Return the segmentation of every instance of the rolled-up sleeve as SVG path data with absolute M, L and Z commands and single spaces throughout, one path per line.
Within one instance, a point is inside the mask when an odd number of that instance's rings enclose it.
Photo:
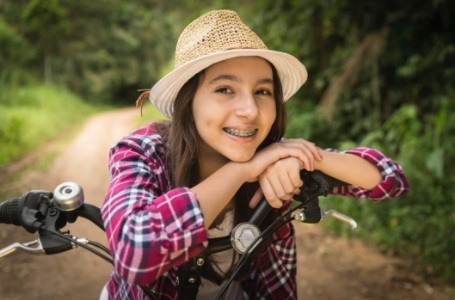
M 102 215 L 116 273 L 129 283 L 140 284 L 146 284 L 154 281 L 171 267 L 180 265 L 207 247 L 207 234 L 204 225 L 203 216 L 194 193 L 187 187 L 170 189 L 162 160 L 153 137 L 145 138 L 132 136 L 121 141 L 110 150 L 110 165 L 111 181 L 102 208 Z
M 366 147 L 358 147 L 350 150 L 349 150 L 343 152 L 361 157 L 377 167 L 381 175 L 382 179 L 373 189 L 367 190 L 352 185 L 337 187 L 332 190 L 332 194 L 337 194 L 359 198 L 368 198 L 377 201 L 383 201 L 395 197 L 403 195 L 409 190 L 409 183 L 401 165 L 395 161 L 388 157 L 378 150 Z M 333 149 L 329 149 L 329 151 L 338 151 Z

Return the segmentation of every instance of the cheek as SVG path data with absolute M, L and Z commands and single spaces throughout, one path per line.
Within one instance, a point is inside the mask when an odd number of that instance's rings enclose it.
M 201 138 L 206 142 L 214 138 L 212 137 L 217 133 L 216 127 L 217 123 L 215 119 L 214 114 L 206 111 L 199 111 L 199 112 L 196 119 L 195 117 L 195 126 L 198 134 L 200 138 Z
M 200 101 L 200 99 L 195 99 L 198 100 L 193 102 L 193 116 L 196 123 L 200 129 L 204 130 L 203 126 L 204 127 L 213 126 L 220 122 L 225 114 L 226 108 L 218 104 L 214 101 Z
M 200 91 L 198 91 L 195 96 L 192 105 L 193 116 L 195 123 L 199 126 L 203 126 L 207 123 L 210 118 L 210 110 L 211 108 L 209 107 L 210 103 L 209 101 L 204 101 L 204 99 L 208 99 L 206 95 Z
M 207 109 L 199 109 L 192 115 L 194 116 L 194 120 L 198 129 L 199 130 L 203 129 L 208 126 L 212 125 L 214 122 L 214 115 L 215 115 L 212 111 L 212 113 Z
M 273 102 L 263 107 L 263 111 L 264 113 L 265 119 L 269 122 L 270 126 L 274 123 L 277 117 L 276 105 L 275 102 Z

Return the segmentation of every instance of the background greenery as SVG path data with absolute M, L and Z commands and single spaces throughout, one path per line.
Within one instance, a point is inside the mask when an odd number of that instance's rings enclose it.
M 309 72 L 309 80 L 289 104 L 290 121 L 287 135 L 304 137 L 324 147 L 348 148 L 354 145 L 364 145 L 376 147 L 401 162 L 411 182 L 411 190 L 407 196 L 379 204 L 370 202 L 331 198 L 324 204 L 354 216 L 362 224 L 355 234 L 374 243 L 383 250 L 412 258 L 425 276 L 449 282 L 455 281 L 455 212 L 455 177 L 454 173 L 455 119 L 454 97 L 455 53 L 454 29 L 455 2 L 447 0 L 371 0 L 313 0 L 209 1 L 143 0 L 125 1 L 117 0 L 81 1 L 59 0 L 0 0 L 0 166 L 23 154 L 14 145 L 28 151 L 33 143 L 42 142 L 59 131 L 44 133 L 52 128 L 63 130 L 74 117 L 90 113 L 94 105 L 131 105 L 137 95 L 137 89 L 150 87 L 165 71 L 172 67 L 173 51 L 178 34 L 188 22 L 205 11 L 215 8 L 233 8 L 264 40 L 269 48 L 289 52 L 304 62 Z M 39 123 L 44 124 L 30 136 L 28 131 Z M 341 232 L 346 227 L 330 224 Z M 49 112 L 48 116 L 41 115 L 41 109 Z
M 66 130 L 72 126 L 79 123 L 86 118 L 88 114 L 99 111 L 100 107 L 94 107 L 83 101 L 74 94 L 65 89 L 53 85 L 43 84 L 31 84 L 20 87 L 20 88 L 5 84 L 0 84 L 1 96 L 4 101 L 0 102 L 0 141 L 1 145 L 0 150 L 0 166 L 9 162 L 29 152 L 34 151 L 54 137 L 58 135 L 64 136 Z

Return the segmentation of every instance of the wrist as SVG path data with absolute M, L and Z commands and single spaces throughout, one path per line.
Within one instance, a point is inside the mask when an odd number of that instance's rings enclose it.
M 318 151 L 321 157 L 321 159 L 319 160 L 314 160 L 314 170 L 318 170 L 324 172 L 324 166 L 326 165 L 325 163 L 326 157 L 329 152 L 326 151 L 321 148 L 317 147 L 317 151 Z
M 235 174 L 236 178 L 237 178 L 243 182 L 245 182 L 249 181 L 249 176 L 250 178 L 249 171 L 248 173 L 249 168 L 247 168 L 245 163 L 236 162 L 232 161 L 229 161 L 224 167 L 228 169 L 228 171 L 232 173 L 230 174 Z

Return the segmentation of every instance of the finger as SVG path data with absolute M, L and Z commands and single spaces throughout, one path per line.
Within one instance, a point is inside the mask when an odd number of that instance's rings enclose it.
M 311 156 L 315 159 L 319 161 L 323 159 L 322 158 L 320 151 L 319 152 L 320 148 L 318 147 L 317 147 L 315 143 L 306 141 L 304 140 L 303 144 L 304 144 L 307 149 L 311 154 Z
M 301 163 L 301 168 L 306 168 L 304 169 L 311 170 L 312 168 L 312 162 L 313 158 L 311 152 L 307 149 L 304 147 L 299 146 L 293 147 L 295 146 L 287 145 L 289 146 L 285 147 L 281 153 L 282 157 L 278 158 L 281 159 L 289 157 L 294 157 L 299 159 Z
M 302 163 L 302 167 L 309 171 L 313 171 L 314 169 L 314 162 L 315 158 L 314 155 L 313 150 L 310 145 L 305 144 L 307 143 L 288 143 L 287 147 L 291 157 L 292 156 L 299 158 Z
M 306 145 L 307 147 L 311 152 L 313 156 L 316 160 L 322 160 L 322 157 L 320 152 L 320 148 L 316 146 L 316 144 L 312 142 L 307 142 Z
M 274 208 L 281 208 L 283 205 L 283 201 L 279 200 L 281 199 L 276 198 L 272 200 L 268 200 L 267 198 L 268 203 Z
M 282 183 L 282 181 L 286 181 L 282 178 L 283 174 L 279 173 L 281 174 L 274 174 L 270 176 L 267 176 L 269 182 L 274 194 L 275 194 L 277 199 L 283 200 L 288 199 L 288 193 Z M 289 190 L 292 192 L 293 188 Z
M 298 171 L 296 172 L 292 172 L 288 173 L 289 179 L 291 181 L 294 188 L 299 188 L 303 186 L 303 182 L 300 176 L 300 172 Z
M 263 193 L 261 189 L 262 188 L 258 188 L 252 197 L 249 203 L 249 207 L 251 208 L 255 208 L 259 202 L 263 197 Z
M 302 154 L 299 158 L 302 164 L 302 168 L 308 170 L 308 171 L 312 171 L 313 169 L 313 159 L 311 155 L 311 154 L 308 153 L 306 149 L 302 149 Z
M 296 188 L 295 192 L 294 190 L 294 195 L 299 195 L 301 193 L 301 189 L 300 188 Z
M 282 206 L 282 202 L 280 201 L 272 187 L 272 186 L 267 178 L 262 178 L 260 181 L 261 189 L 263 193 L 264 196 L 270 205 L 271 206 L 275 208 L 279 208 Z
M 289 143 L 289 145 L 292 145 L 296 147 L 305 147 L 311 154 L 311 156 L 315 159 L 319 161 L 322 160 L 322 156 L 320 152 L 322 149 L 317 146 L 316 145 L 315 143 L 307 141 L 303 139 L 292 139 L 292 140 L 285 141 Z
M 321 152 L 322 151 L 323 151 L 319 146 L 318 148 L 315 144 L 315 149 L 313 151 L 314 155 L 315 153 L 315 157 L 318 161 L 322 161 L 323 159 Z
M 279 178 L 280 184 L 282 188 L 287 195 L 292 195 L 295 190 L 298 186 L 291 180 L 291 174 L 288 172 L 284 172 L 286 173 L 280 174 Z

